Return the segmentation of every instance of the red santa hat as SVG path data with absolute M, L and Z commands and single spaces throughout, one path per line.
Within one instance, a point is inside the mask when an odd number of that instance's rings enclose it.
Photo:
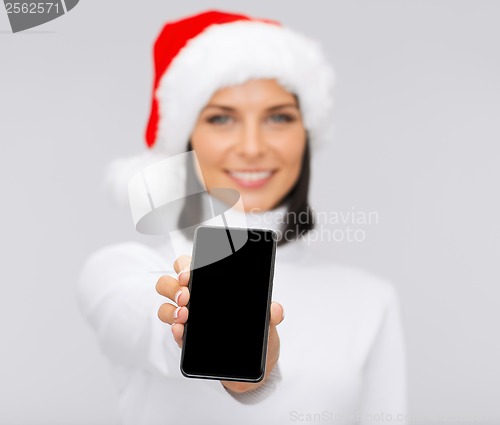
M 238 14 L 215 11 L 208 11 L 190 17 L 166 23 L 154 43 L 154 55 L 155 73 L 150 116 L 146 131 L 146 151 L 134 157 L 113 161 L 108 168 L 106 185 L 116 200 L 123 201 L 128 199 L 128 182 L 131 176 L 146 166 L 161 159 L 186 151 L 188 141 L 200 111 L 218 89 L 242 83 L 251 79 L 274 78 L 286 89 L 298 96 L 305 127 L 308 130 L 312 151 L 332 136 L 332 91 L 335 79 L 333 69 L 327 60 L 319 43 L 273 20 L 256 18 Z

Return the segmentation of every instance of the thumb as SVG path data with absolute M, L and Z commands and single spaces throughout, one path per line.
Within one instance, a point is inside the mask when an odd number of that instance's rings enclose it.
M 272 326 L 276 326 L 280 324 L 283 321 L 284 317 L 284 309 L 282 305 L 277 302 L 273 302 L 272 301 L 270 311 L 271 309 L 270 325 Z

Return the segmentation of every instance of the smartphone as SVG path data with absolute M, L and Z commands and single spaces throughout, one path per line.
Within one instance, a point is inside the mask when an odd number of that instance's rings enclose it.
M 264 378 L 266 358 L 277 236 L 276 232 L 266 229 L 253 229 L 229 227 L 199 226 L 195 231 L 190 279 L 188 285 L 190 292 L 189 313 L 184 332 L 181 359 L 181 372 L 185 377 L 250 382 L 259 382 Z

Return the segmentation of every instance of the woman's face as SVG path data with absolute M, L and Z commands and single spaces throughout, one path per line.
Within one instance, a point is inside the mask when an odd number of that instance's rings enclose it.
M 206 187 L 209 191 L 213 188 L 234 188 L 241 194 L 245 212 L 253 209 L 268 210 L 276 207 L 293 186 L 299 177 L 306 141 L 306 132 L 295 96 L 283 88 L 274 80 L 249 80 L 242 84 L 221 89 L 215 93 L 200 113 L 191 136 L 191 144 L 196 153 Z

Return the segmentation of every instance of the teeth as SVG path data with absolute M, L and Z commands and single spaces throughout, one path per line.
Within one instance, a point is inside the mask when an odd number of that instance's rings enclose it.
M 238 172 L 234 171 L 229 174 L 236 178 L 241 180 L 252 181 L 262 180 L 267 178 L 271 176 L 271 171 L 248 172 Z

